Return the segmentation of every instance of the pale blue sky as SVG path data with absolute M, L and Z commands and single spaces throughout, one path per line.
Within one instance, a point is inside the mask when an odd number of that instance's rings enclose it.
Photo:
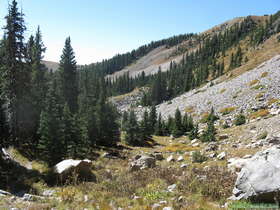
M 27 37 L 36 30 L 37 25 L 40 25 L 47 50 L 45 57 L 46 60 L 59 61 L 65 38 L 71 35 L 72 42 L 76 55 L 78 64 L 83 64 L 90 63 L 111 57 L 117 53 L 122 53 L 126 52 L 153 41 L 184 33 L 195 32 L 201 32 L 213 26 L 235 17 L 251 15 L 259 15 L 275 13 L 280 8 L 279 0 L 17 0 L 24 11 L 28 30 L 26 33 Z M 8 0 L 0 0 L 0 25 L 3 26 L 4 22 L 3 18 L 7 12 Z

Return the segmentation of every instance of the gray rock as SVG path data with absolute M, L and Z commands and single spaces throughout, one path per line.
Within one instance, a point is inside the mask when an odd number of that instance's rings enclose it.
M 91 171 L 92 161 L 91 161 L 87 159 L 83 160 L 78 160 L 68 159 L 60 162 L 54 166 L 54 172 L 59 175 L 59 176 L 61 180 L 65 180 L 74 173 L 76 173 L 79 177 L 84 178 L 91 178 L 93 174 L 92 173 Z
M 180 168 L 186 168 L 190 165 L 187 164 L 181 164 Z
M 150 155 L 142 155 L 141 157 L 135 160 L 130 163 L 130 171 L 134 171 L 141 170 L 148 168 L 154 168 L 156 165 L 156 161 L 155 157 L 154 157 Z
M 226 152 L 221 152 L 223 153 L 220 153 L 217 157 L 218 160 L 222 160 L 225 159 L 226 155 Z
M 0 196 L 7 196 L 12 194 L 6 191 L 0 190 Z
M 182 155 L 178 157 L 177 160 L 179 162 L 183 161 L 184 159 L 184 157 Z
M 165 207 L 161 210 L 173 210 L 173 208 L 171 207 Z
M 175 184 L 171 184 L 173 185 L 168 186 L 167 191 L 172 192 L 176 189 L 177 185 Z
M 238 176 L 233 190 L 233 194 L 230 198 L 231 200 L 250 199 L 260 202 L 274 202 L 275 197 L 277 197 L 280 189 L 280 153 L 280 149 L 275 146 L 261 152 L 256 153 L 252 158 L 246 160 Z
M 166 160 L 167 160 L 167 162 L 175 161 L 174 157 L 172 156 L 174 155 L 170 155 Z
M 53 196 L 56 191 L 54 190 L 44 190 L 42 194 L 44 196 L 48 197 Z
M 28 194 L 26 192 L 22 198 L 23 201 L 35 201 L 44 200 L 45 198 L 45 197 L 34 195 Z

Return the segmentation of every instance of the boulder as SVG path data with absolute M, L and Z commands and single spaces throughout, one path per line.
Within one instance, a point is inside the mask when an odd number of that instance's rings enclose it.
M 92 178 L 93 175 L 91 171 L 92 161 L 91 161 L 87 159 L 83 160 L 78 160 L 68 159 L 60 162 L 54 166 L 54 172 L 59 175 L 59 176 L 61 180 L 65 180 L 71 176 L 73 175 L 73 173 L 77 174 L 79 178 L 88 179 L 88 178 Z
M 177 160 L 179 162 L 183 161 L 184 159 L 184 157 L 182 155 L 178 157 Z
M 229 199 L 233 200 L 248 199 L 259 202 L 272 202 L 279 201 L 280 181 L 280 147 L 275 146 L 265 150 L 257 153 L 251 158 L 244 161 L 243 166 L 237 178 L 233 191 L 233 195 Z
M 170 155 L 166 160 L 167 160 L 167 162 L 175 161 L 174 157 L 172 156 L 174 155 Z
M 149 168 L 154 168 L 156 165 L 156 161 L 155 157 L 154 157 L 151 155 L 141 155 L 140 157 L 136 159 L 134 157 L 134 162 L 133 160 L 130 164 L 130 171 L 135 171 L 144 169 Z
M 0 190 L 0 196 L 7 196 L 12 194 L 6 191 Z
M 220 153 L 217 157 L 218 160 L 222 160 L 225 159 L 226 155 L 226 152 L 221 152 L 223 153 Z

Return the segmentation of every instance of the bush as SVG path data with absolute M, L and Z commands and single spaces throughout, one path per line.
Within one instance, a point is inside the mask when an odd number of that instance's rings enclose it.
M 246 123 L 246 119 L 245 115 L 244 115 L 241 113 L 237 115 L 234 121 L 234 124 L 237 126 L 242 125 Z
M 207 157 L 200 153 L 200 151 L 196 151 L 192 153 L 192 162 L 197 163 L 201 163 L 207 161 Z
M 257 136 L 258 141 L 259 140 L 264 139 L 267 137 L 268 133 L 269 132 L 265 131 L 264 132 Z
M 262 110 L 259 110 L 251 114 L 250 117 L 251 119 L 255 119 L 259 117 L 264 117 L 268 115 L 269 115 L 269 110 L 265 109 L 260 109 Z
M 236 107 L 227 107 L 225 108 L 219 110 L 221 111 L 219 111 L 222 115 L 226 115 L 230 113 L 236 109 Z

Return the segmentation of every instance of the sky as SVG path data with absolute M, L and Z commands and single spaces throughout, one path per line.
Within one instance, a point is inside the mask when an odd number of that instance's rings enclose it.
M 175 35 L 194 32 L 197 33 L 204 31 L 216 25 L 236 17 L 251 15 L 258 15 L 271 14 L 277 12 L 280 8 L 279 0 L 18 0 L 19 5 L 25 15 L 25 21 L 27 26 L 27 30 L 25 34 L 26 38 L 35 32 L 38 25 L 40 25 L 44 43 L 47 48 L 44 59 L 59 62 L 66 37 L 70 36 L 76 56 L 77 63 L 82 64 L 87 64 L 99 61 L 103 59 L 111 57 L 118 53 L 124 53 L 135 49 L 144 44 L 165 38 Z M 5 23 L 4 17 L 7 13 L 8 4 L 9 0 L 0 0 L 0 24 L 1 29 Z M 0 35 L 4 34 L 1 30 Z

